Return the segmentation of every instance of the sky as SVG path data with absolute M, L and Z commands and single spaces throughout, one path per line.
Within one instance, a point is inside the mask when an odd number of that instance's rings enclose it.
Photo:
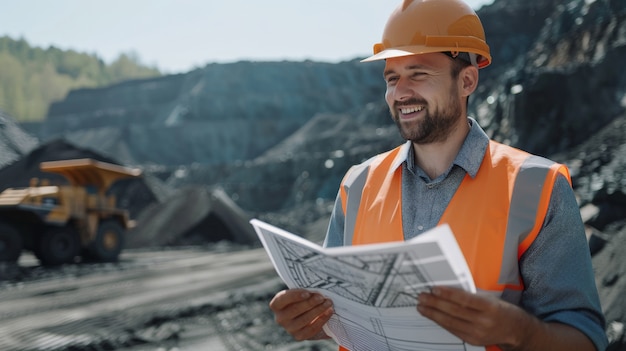
M 109 64 L 122 53 L 132 53 L 145 65 L 156 67 L 164 73 L 183 73 L 210 63 L 224 63 L 245 60 L 261 61 L 304 60 L 339 62 L 369 55 L 373 44 L 379 41 L 387 18 L 400 2 L 398 0 L 158 0 L 0 0 L 0 36 L 8 36 L 14 39 L 25 39 L 30 45 L 46 49 L 51 46 L 96 55 Z M 494 0 L 464 0 L 476 10 Z

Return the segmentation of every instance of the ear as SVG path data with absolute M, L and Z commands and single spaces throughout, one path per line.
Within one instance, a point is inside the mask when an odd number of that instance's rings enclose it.
M 472 94 L 476 90 L 478 83 L 479 77 L 478 68 L 472 65 L 471 65 L 462 69 L 459 75 L 459 82 L 461 85 L 462 96 L 466 97 Z

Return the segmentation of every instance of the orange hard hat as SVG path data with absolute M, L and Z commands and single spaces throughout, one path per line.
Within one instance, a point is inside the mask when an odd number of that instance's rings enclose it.
M 484 29 L 480 20 L 472 8 L 461 0 L 406 0 L 392 13 L 385 27 L 381 43 L 374 44 L 374 55 L 363 60 L 363 62 L 385 59 L 394 57 L 437 52 L 451 52 L 453 56 L 464 52 L 469 54 L 473 57 L 472 62 L 480 68 L 485 67 L 491 63 L 490 51 L 485 39 Z

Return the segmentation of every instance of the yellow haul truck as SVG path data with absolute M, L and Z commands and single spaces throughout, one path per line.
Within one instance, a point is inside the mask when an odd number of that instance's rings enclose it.
M 121 178 L 139 177 L 142 171 L 91 159 L 73 159 L 69 160 L 42 162 L 40 166 L 41 170 L 62 175 L 69 181 L 69 185 L 52 185 L 48 179 L 32 179 L 29 188 L 8 188 L 0 194 L 0 262 L 17 262 L 23 249 L 32 251 L 43 265 L 57 265 L 74 262 L 75 258 L 79 256 L 88 261 L 107 262 L 116 261 L 123 247 L 125 231 L 133 225 L 126 210 L 117 208 L 115 196 L 107 193 L 112 184 Z

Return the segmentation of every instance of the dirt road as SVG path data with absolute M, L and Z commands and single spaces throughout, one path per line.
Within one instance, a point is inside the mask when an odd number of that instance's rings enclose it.
M 33 257 L 26 255 L 20 259 L 20 277 L 0 283 L 0 350 L 9 351 L 46 350 L 119 350 L 130 351 L 153 350 L 330 350 L 337 348 L 327 343 L 295 343 L 273 323 L 267 304 L 273 293 L 282 287 L 263 249 L 224 250 L 189 248 L 165 251 L 124 252 L 118 264 L 80 264 L 45 270 L 38 266 Z

